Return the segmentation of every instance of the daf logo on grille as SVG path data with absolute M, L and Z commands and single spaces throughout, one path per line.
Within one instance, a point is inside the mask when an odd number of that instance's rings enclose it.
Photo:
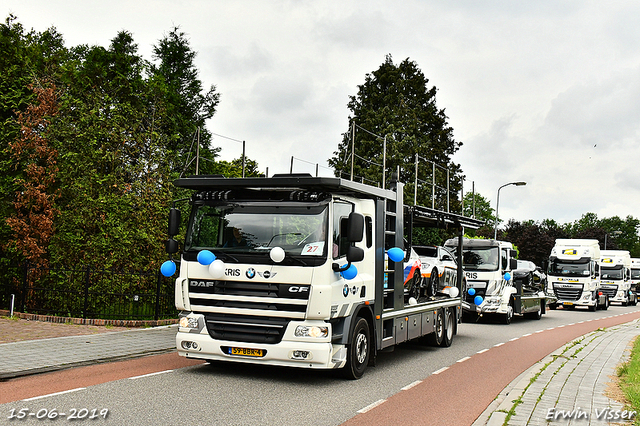
M 197 287 L 213 287 L 215 286 L 215 282 L 213 281 L 201 281 L 193 280 L 191 281 L 190 282 L 190 286 Z

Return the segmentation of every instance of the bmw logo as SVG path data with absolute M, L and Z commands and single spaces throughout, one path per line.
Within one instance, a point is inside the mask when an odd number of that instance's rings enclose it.
M 246 277 L 250 279 L 254 278 L 256 274 L 256 273 L 255 269 L 251 268 L 248 268 L 246 272 Z
M 343 288 L 343 296 L 346 297 L 349 295 L 349 287 L 346 283 Z

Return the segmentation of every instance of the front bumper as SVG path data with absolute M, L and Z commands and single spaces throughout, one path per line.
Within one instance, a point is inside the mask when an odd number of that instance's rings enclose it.
M 276 344 L 260 344 L 231 341 L 215 340 L 205 333 L 192 333 L 179 331 L 176 335 L 176 346 L 179 355 L 187 358 L 220 361 L 238 362 L 280 366 L 325 369 L 342 368 L 346 362 L 346 349 L 344 345 L 336 345 L 326 342 L 282 341 Z M 239 355 L 229 355 L 229 348 L 258 349 L 266 352 L 264 356 L 258 357 Z

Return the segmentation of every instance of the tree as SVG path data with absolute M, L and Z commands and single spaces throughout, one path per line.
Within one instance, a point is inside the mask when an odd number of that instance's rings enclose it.
M 215 160 L 220 148 L 210 148 L 212 134 L 205 128 L 205 122 L 215 114 L 220 96 L 213 85 L 205 93 L 202 82 L 198 79 L 198 71 L 194 63 L 196 54 L 190 47 L 186 34 L 176 27 L 159 41 L 153 50 L 154 57 L 160 63 L 152 65 L 151 73 L 165 85 L 164 114 L 165 119 L 160 125 L 160 131 L 166 138 L 166 146 L 170 153 L 173 163 L 171 167 L 174 172 L 181 172 L 186 168 L 187 174 L 195 174 L 195 162 L 190 162 L 196 151 L 194 143 L 200 143 L 199 157 L 210 160 Z M 200 173 L 211 174 L 214 161 L 202 161 Z
M 480 220 L 483 220 L 486 224 L 477 230 L 467 230 L 466 232 L 471 236 L 483 236 L 487 238 L 492 238 L 495 221 L 494 209 L 491 207 L 488 199 L 478 193 L 466 192 L 464 199 L 463 215 L 469 217 L 473 217 Z
M 13 238 L 14 234 L 5 219 L 18 215 L 15 209 L 15 197 L 19 188 L 19 179 L 25 179 L 25 170 L 16 166 L 15 159 L 12 154 L 11 144 L 17 143 L 21 137 L 20 132 L 21 125 L 17 115 L 26 112 L 29 107 L 37 104 L 37 96 L 32 88 L 42 88 L 45 80 L 55 81 L 59 68 L 59 63 L 66 58 L 66 50 L 63 45 L 62 37 L 52 28 L 42 33 L 26 31 L 14 15 L 9 15 L 0 26 L 0 198 L 0 241 L 5 243 Z M 21 254 L 11 250 L 18 249 L 16 245 L 1 244 L 1 259 L 22 259 Z
M 58 154 L 48 141 L 48 137 L 50 120 L 57 114 L 57 100 L 54 86 L 33 88 L 37 98 L 37 103 L 27 107 L 26 111 L 18 113 L 18 124 L 20 124 L 20 137 L 9 145 L 10 150 L 15 169 L 23 170 L 23 177 L 16 179 L 17 190 L 13 204 L 15 214 L 7 218 L 6 222 L 13 232 L 13 236 L 7 245 L 14 248 L 33 264 L 40 267 L 48 264 L 48 246 L 54 232 L 54 216 L 56 212 L 54 205 L 57 194 L 54 184 L 58 173 L 57 158 Z
M 391 176 L 399 167 L 400 171 L 399 181 L 406 183 L 405 196 L 407 201 L 413 201 L 416 155 L 418 155 L 418 181 L 419 189 L 418 204 L 431 206 L 431 182 L 436 181 L 436 208 L 446 209 L 447 168 L 449 170 L 451 211 L 459 211 L 459 195 L 462 177 L 460 166 L 451 161 L 451 157 L 462 145 L 453 139 L 453 130 L 449 125 L 444 110 L 436 106 L 436 87 L 428 87 L 428 81 L 415 62 L 406 59 L 396 66 L 393 62 L 391 55 L 387 55 L 379 69 L 365 76 L 365 83 L 358 87 L 358 93 L 350 98 L 348 106 L 351 112 L 349 119 L 349 130 L 345 132 L 336 152 L 328 162 L 334 169 L 337 176 L 350 176 L 352 138 L 355 127 L 354 172 L 355 178 L 374 185 L 382 182 L 383 147 L 385 138 L 387 151 L 385 164 L 387 185 Z M 431 161 L 436 164 L 436 177 L 432 176 L 433 167 Z
M 504 234 L 501 238 L 506 240 L 518 247 L 519 253 L 519 259 L 532 261 L 538 266 L 546 266 L 550 252 L 556 242 L 552 235 L 548 233 L 544 226 L 537 222 L 530 221 L 520 222 L 510 220 L 505 227 Z
M 72 60 L 67 63 L 62 78 L 66 86 L 61 101 L 62 118 L 55 127 L 61 157 L 60 172 L 61 194 L 57 204 L 61 213 L 54 240 L 57 259 L 69 264 L 138 269 L 144 267 L 153 259 L 161 259 L 162 241 L 166 233 L 166 207 L 170 199 L 168 170 L 163 160 L 167 154 L 159 142 L 162 138 L 156 125 L 161 121 L 163 92 L 157 85 L 149 84 L 145 77 L 149 66 L 139 55 L 131 34 L 123 31 L 113 39 L 108 49 L 98 46 L 78 46 L 72 50 Z

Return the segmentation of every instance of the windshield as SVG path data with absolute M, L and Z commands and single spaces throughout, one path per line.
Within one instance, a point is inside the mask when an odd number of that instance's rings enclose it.
M 549 269 L 548 271 L 549 275 L 558 276 L 581 277 L 590 276 L 589 263 L 568 263 L 556 260 L 551 260 L 549 265 Z
M 640 269 L 631 269 L 631 279 L 640 279 Z
M 618 280 L 622 280 L 623 278 L 623 270 L 621 266 L 614 268 L 601 267 L 601 279 Z
M 474 247 L 472 248 L 463 248 L 463 267 L 465 270 L 486 271 L 494 271 L 498 270 L 499 264 L 498 262 L 499 258 L 499 247 Z
M 185 240 L 185 251 L 199 251 L 205 249 L 211 250 L 216 254 L 225 253 L 229 255 L 267 253 L 274 247 L 282 247 L 288 256 L 303 256 L 307 258 L 317 258 L 326 257 L 327 205 L 264 206 L 254 203 L 217 206 L 194 204 Z

